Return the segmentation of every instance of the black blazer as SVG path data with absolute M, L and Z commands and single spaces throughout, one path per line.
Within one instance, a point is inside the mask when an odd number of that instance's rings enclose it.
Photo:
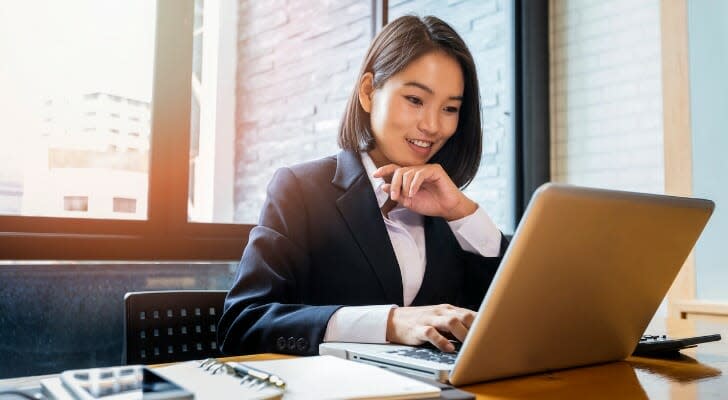
M 331 315 L 342 306 L 389 304 L 403 305 L 403 290 L 400 271 L 374 192 L 357 153 L 344 150 L 338 155 L 276 171 L 270 183 L 258 226 L 253 228 L 239 266 L 235 282 L 226 299 L 218 330 L 222 351 L 231 354 L 272 352 L 312 355 L 317 353 Z M 412 305 L 450 304 L 477 310 L 499 264 L 500 258 L 485 258 L 462 250 L 446 221 L 436 217 L 426 217 L 424 222 L 427 264 L 421 287 Z M 508 243 L 503 236 L 500 254 Z

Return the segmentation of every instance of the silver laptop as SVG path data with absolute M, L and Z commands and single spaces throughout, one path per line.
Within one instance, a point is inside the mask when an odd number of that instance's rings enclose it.
M 458 353 L 446 355 L 435 350 L 406 346 L 351 343 L 322 343 L 319 348 L 320 354 L 330 354 L 460 385 L 502 378 L 624 359 L 631 354 L 710 217 L 715 204 L 707 200 L 579 187 L 548 183 L 537 190 L 528 207 L 481 305 L 477 317 Z

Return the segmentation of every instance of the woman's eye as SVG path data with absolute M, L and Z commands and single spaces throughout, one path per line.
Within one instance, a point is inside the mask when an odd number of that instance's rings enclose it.
M 422 103 L 422 102 L 419 98 L 412 96 L 405 96 L 406 99 L 411 103 L 417 105 L 421 105 Z
M 444 110 L 449 113 L 456 113 L 460 110 L 456 107 L 445 107 L 445 109 Z

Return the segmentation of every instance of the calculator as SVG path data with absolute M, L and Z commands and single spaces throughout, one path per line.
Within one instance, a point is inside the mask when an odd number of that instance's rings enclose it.
M 64 371 L 60 377 L 62 385 L 76 400 L 137 400 L 141 399 L 148 400 L 168 400 L 177 399 L 182 400 L 193 399 L 192 393 L 165 379 L 146 367 L 140 365 L 120 366 L 102 368 L 94 368 Z
M 667 355 L 677 353 L 680 349 L 695 347 L 699 344 L 709 342 L 721 340 L 721 334 L 714 334 L 710 335 L 698 336 L 679 338 L 671 338 L 664 335 L 645 335 L 641 338 L 632 355 L 639 356 L 652 356 Z

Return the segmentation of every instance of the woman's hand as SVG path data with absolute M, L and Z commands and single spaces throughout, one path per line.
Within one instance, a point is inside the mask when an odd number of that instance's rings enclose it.
M 395 164 L 388 164 L 376 170 L 373 176 L 385 178 L 389 183 L 382 186 L 383 190 L 389 194 L 391 199 L 420 214 L 430 216 L 438 216 L 450 221 L 462 218 L 475 212 L 478 205 L 463 194 L 439 164 L 427 164 L 409 167 L 401 167 Z
M 476 316 L 476 312 L 446 304 L 432 306 L 410 307 L 394 307 L 390 312 L 387 324 L 386 338 L 388 342 L 411 345 L 418 345 L 429 342 L 444 352 L 451 352 L 456 349 L 446 336 L 451 336 L 463 342 Z

